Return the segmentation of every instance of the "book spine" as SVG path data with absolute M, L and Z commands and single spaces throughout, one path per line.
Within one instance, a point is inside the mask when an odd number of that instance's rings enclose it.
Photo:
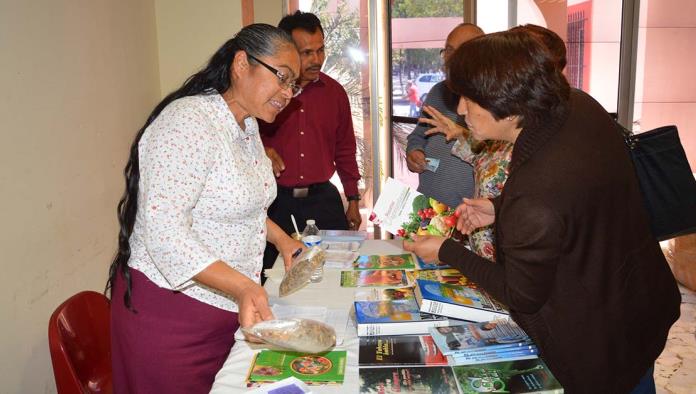
M 438 327 L 450 325 L 448 320 L 434 320 L 432 321 L 409 322 L 393 323 L 380 323 L 364 324 L 358 323 L 357 325 L 358 337 L 370 336 L 391 335 L 407 335 L 428 334 L 428 329 L 431 327 Z
M 455 358 L 479 357 L 496 356 L 502 356 L 520 354 L 530 355 L 533 354 L 538 354 L 538 350 L 536 346 L 532 345 L 524 348 L 514 349 L 488 350 L 461 351 L 451 354 Z
M 420 304 L 420 311 L 427 313 L 476 322 L 484 322 L 509 317 L 509 315 L 505 313 L 490 311 L 458 305 L 451 304 L 427 299 L 421 297 L 419 304 Z M 418 286 L 416 288 L 419 295 Z

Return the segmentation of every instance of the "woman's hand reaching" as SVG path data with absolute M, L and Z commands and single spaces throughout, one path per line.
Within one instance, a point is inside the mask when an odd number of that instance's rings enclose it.
M 490 200 L 485 198 L 469 199 L 464 198 L 462 204 L 457 207 L 456 210 L 459 215 L 456 228 L 463 233 L 469 234 L 477 228 L 486 226 L 492 224 L 495 219 L 495 214 L 493 204 Z
M 431 135 L 439 133 L 443 134 L 447 141 L 457 139 L 465 135 L 466 129 L 455 122 L 430 105 L 425 105 L 423 107 L 423 111 L 432 117 L 430 118 L 422 117 L 418 119 L 419 123 L 423 123 L 431 125 L 433 127 L 425 131 L 425 135 Z
M 438 259 L 439 250 L 446 238 L 439 236 L 428 235 L 418 236 L 412 233 L 411 237 L 412 241 L 408 240 L 403 240 L 403 248 L 408 251 L 413 252 L 424 261 L 429 262 L 437 261 Z
M 238 319 L 239 323 L 242 328 L 248 328 L 259 322 L 273 319 L 274 317 L 268 303 L 268 295 L 263 287 L 247 278 L 244 283 L 238 286 L 233 296 L 236 301 L 239 311 Z M 245 335 L 246 340 L 252 342 L 261 342 L 258 338 Z

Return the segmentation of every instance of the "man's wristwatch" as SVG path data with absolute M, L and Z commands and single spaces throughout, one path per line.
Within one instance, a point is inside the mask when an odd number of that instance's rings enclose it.
M 355 194 L 357 195 L 347 195 L 346 197 L 347 201 L 359 201 L 361 198 L 359 194 Z

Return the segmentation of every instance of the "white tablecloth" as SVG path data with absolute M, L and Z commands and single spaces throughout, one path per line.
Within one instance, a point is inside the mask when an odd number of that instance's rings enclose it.
M 354 300 L 354 294 L 357 288 L 345 288 L 340 286 L 340 270 L 325 269 L 323 281 L 319 283 L 312 283 L 301 290 L 285 298 L 278 298 L 278 290 L 282 274 L 282 263 L 277 260 L 271 275 L 264 285 L 271 301 L 290 305 L 319 306 L 330 308 L 351 308 Z M 210 394 L 241 393 L 250 390 L 246 386 L 246 377 L 255 353 L 265 348 L 263 345 L 251 344 L 244 341 L 237 341 L 233 347 L 221 370 L 217 374 Z M 359 393 L 358 356 L 359 340 L 354 329 L 346 331 L 346 336 L 342 344 L 336 347 L 336 350 L 347 350 L 347 356 L 345 379 L 342 386 L 312 386 L 312 391 L 316 393 Z M 397 254 L 404 253 L 400 240 L 365 240 L 359 251 L 361 255 L 380 254 Z

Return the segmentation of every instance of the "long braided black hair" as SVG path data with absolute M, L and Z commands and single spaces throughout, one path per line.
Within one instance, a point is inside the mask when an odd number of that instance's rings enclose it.
M 129 159 L 124 170 L 126 185 L 125 191 L 117 206 L 117 213 L 120 226 L 118 238 L 118 249 L 109 270 L 109 276 L 105 291 L 112 289 L 117 275 L 121 273 L 126 282 L 126 290 L 124 296 L 125 306 L 132 311 L 135 311 L 131 304 L 132 282 L 128 263 L 131 253 L 129 241 L 135 223 L 138 203 L 137 198 L 140 175 L 139 168 L 139 142 L 146 129 L 159 115 L 164 108 L 172 102 L 180 98 L 214 92 L 222 94 L 228 90 L 232 84 L 231 77 L 231 67 L 234 57 L 239 50 L 244 51 L 256 57 L 274 55 L 283 45 L 294 45 L 291 36 L 281 29 L 265 24 L 252 24 L 245 27 L 232 38 L 223 44 L 211 58 L 205 68 L 188 78 L 180 88 L 166 96 L 154 109 L 148 117 L 146 122 L 139 130 L 131 146 Z M 249 58 L 249 63 L 256 64 L 254 60 Z

